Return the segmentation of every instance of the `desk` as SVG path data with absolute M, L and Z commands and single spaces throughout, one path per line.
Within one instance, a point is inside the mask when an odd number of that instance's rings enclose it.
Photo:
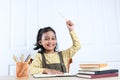
M 28 78 L 25 79 L 21 78 L 23 79 L 18 79 L 14 76 L 0 76 L 0 80 L 120 80 L 120 75 L 119 77 L 115 77 L 103 78 L 91 79 L 87 79 L 75 77 L 58 77 L 44 78 L 34 78 L 31 76 Z

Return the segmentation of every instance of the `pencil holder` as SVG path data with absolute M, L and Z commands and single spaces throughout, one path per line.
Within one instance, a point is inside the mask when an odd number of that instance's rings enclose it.
M 16 65 L 16 77 L 19 78 L 27 78 L 28 76 L 28 63 L 26 62 L 17 62 Z

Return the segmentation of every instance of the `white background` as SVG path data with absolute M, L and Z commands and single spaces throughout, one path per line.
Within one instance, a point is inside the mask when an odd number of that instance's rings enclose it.
M 59 51 L 67 48 L 71 46 L 72 43 L 63 16 L 68 19 L 72 20 L 75 24 L 75 30 L 81 43 L 81 48 L 76 54 L 73 58 L 73 62 L 71 65 L 71 69 L 70 69 L 72 73 L 76 72 L 79 68 L 79 64 L 83 62 L 109 62 L 109 64 L 113 65 L 118 68 L 120 69 L 120 17 L 120 0 L 0 0 L 0 75 L 8 75 L 8 65 L 12 64 L 16 64 L 12 58 L 13 54 L 18 56 L 22 54 L 28 55 L 29 53 L 34 54 L 37 52 L 33 50 L 36 39 L 37 31 L 42 27 L 50 26 L 54 28 L 57 34 L 58 43 L 59 47 Z

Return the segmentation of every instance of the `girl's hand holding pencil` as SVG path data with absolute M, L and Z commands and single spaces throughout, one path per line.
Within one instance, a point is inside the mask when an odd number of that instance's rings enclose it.
M 67 26 L 70 31 L 72 31 L 74 28 L 74 24 L 71 20 L 67 20 L 66 23 Z

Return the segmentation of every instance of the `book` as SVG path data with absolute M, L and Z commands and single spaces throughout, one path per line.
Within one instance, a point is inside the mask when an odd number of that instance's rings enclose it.
M 80 68 L 99 68 L 108 66 L 108 64 L 104 63 L 99 63 L 101 64 L 95 63 L 89 63 L 85 64 L 79 64 Z
M 80 68 L 80 70 L 93 71 L 100 71 L 105 70 L 114 69 L 112 67 L 108 66 L 104 67 L 102 67 L 98 68 L 100 67 L 94 68 Z
M 90 71 L 86 70 L 88 71 L 84 70 L 80 70 L 79 69 L 78 74 L 102 74 L 115 73 L 120 71 L 117 69 L 108 69 L 108 70 L 96 71 Z
M 33 74 L 33 77 L 36 78 L 46 78 L 49 77 L 47 78 L 52 77 L 73 77 L 77 75 L 75 74 L 65 73 L 63 74 Z
M 49 77 L 55 77 L 57 75 L 49 74 L 33 74 L 33 77 L 36 78 L 43 78 L 46 77 L 44 78 Z
M 118 76 L 118 75 L 117 71 L 116 73 L 103 74 L 93 75 L 95 74 L 78 74 L 75 76 L 82 78 L 90 78 L 88 79 L 101 78 L 110 77 L 114 77 Z

